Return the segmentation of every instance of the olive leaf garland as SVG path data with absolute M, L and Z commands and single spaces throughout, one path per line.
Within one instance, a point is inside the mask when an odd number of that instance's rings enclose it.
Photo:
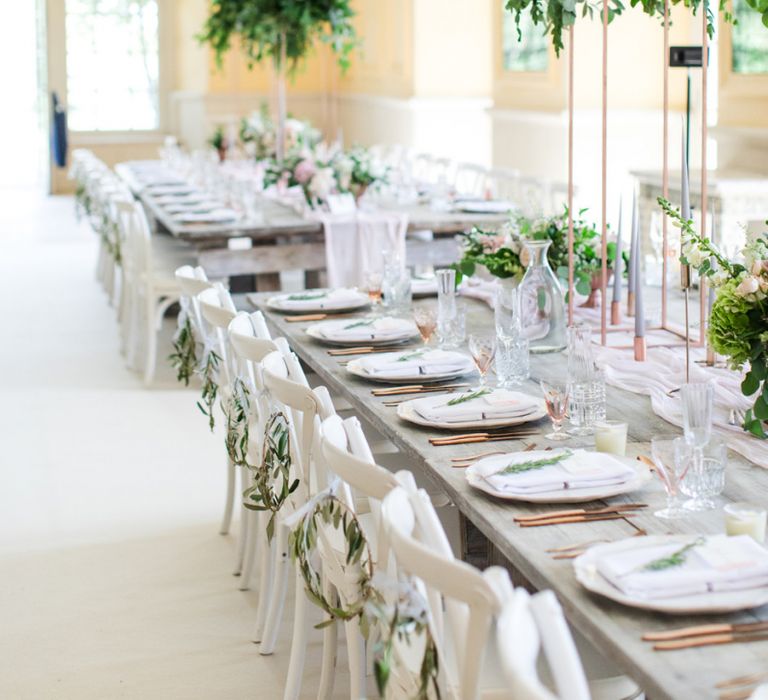
M 226 429 L 225 444 L 228 456 L 236 466 L 251 468 L 247 458 L 250 436 L 251 404 L 251 394 L 245 382 L 241 377 L 237 377 L 233 384 L 231 394 L 224 409 L 226 421 Z
M 204 356 L 201 367 L 197 370 L 202 382 L 201 400 L 197 402 L 197 406 L 204 415 L 208 417 L 209 429 L 213 431 L 215 424 L 214 412 L 213 409 L 218 395 L 219 387 L 217 381 L 218 368 L 222 358 L 211 348 Z
M 361 526 L 355 514 L 341 501 L 329 492 L 325 497 L 319 500 L 311 511 L 304 515 L 290 534 L 289 547 L 292 558 L 296 563 L 304 580 L 306 593 L 309 599 L 329 615 L 329 618 L 315 627 L 321 628 L 331 624 L 336 620 L 348 621 L 361 617 L 361 626 L 367 630 L 367 625 L 363 623 L 362 616 L 367 602 L 373 594 L 374 590 L 371 586 L 373 575 L 373 560 L 370 548 Z M 360 597 L 345 608 L 335 600 L 328 600 L 323 593 L 320 573 L 315 569 L 312 559 L 318 543 L 318 527 L 332 527 L 338 531 L 340 527 L 347 545 L 344 567 L 356 567 L 360 576 L 359 583 Z
M 185 312 L 183 318 L 180 312 L 179 319 L 179 325 L 172 341 L 174 352 L 168 356 L 168 360 L 176 372 L 177 380 L 187 386 L 198 365 L 197 352 L 197 343 L 189 316 Z
M 243 492 L 243 503 L 245 508 L 255 511 L 268 511 L 272 513 L 267 525 L 266 532 L 269 541 L 273 539 L 276 516 L 288 498 L 299 487 L 299 479 L 291 480 L 291 454 L 288 422 L 283 412 L 275 412 L 268 418 L 265 428 L 262 462 L 259 466 L 246 465 L 254 475 L 254 484 Z
M 409 583 L 394 605 L 388 605 L 379 593 L 372 597 L 366 607 L 365 616 L 369 622 L 374 621 L 378 623 L 379 637 L 373 645 L 373 664 L 375 679 L 380 696 L 384 697 L 391 673 L 395 642 L 410 644 L 412 637 L 425 636 L 424 654 L 419 669 L 419 687 L 415 697 L 419 700 L 427 700 L 431 697 L 441 698 L 438 682 L 438 673 L 439 669 L 437 648 L 428 623 L 428 616 L 426 603 L 413 584 Z

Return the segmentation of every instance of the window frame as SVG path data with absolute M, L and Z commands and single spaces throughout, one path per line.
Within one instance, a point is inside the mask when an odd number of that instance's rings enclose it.
M 765 118 L 743 118 L 748 115 L 763 115 L 768 113 L 768 73 L 737 73 L 733 71 L 733 27 L 720 16 L 718 29 L 719 41 L 719 124 L 737 126 L 765 126 Z M 732 2 L 728 2 L 729 11 L 733 9 Z
M 504 9 L 500 0 L 487 0 L 493 3 L 495 20 L 493 36 L 494 66 L 494 100 L 496 109 L 516 109 L 546 111 L 560 111 L 566 107 L 567 99 L 565 91 L 564 62 L 558 59 L 550 41 L 548 62 L 546 71 L 519 71 L 509 70 L 504 67 Z
M 173 3 L 161 0 L 157 0 L 158 10 L 158 127 L 151 129 L 121 130 L 70 130 L 73 144 L 84 143 L 121 143 L 142 142 L 167 132 L 170 118 L 168 101 L 173 82 L 171 72 L 173 64 Z M 49 92 L 56 91 L 62 103 L 67 107 L 68 101 L 66 35 L 66 0 L 47 0 L 48 52 L 48 62 Z

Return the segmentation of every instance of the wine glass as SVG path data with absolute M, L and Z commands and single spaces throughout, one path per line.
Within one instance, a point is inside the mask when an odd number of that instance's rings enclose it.
M 562 422 L 566 418 L 569 401 L 569 388 L 567 383 L 550 382 L 542 380 L 540 384 L 544 396 L 547 412 L 552 422 L 553 431 L 543 437 L 549 440 L 558 441 L 568 439 L 568 435 L 561 432 L 562 428 Z
M 472 334 L 469 338 L 468 346 L 476 366 L 480 374 L 480 387 L 485 389 L 486 385 L 485 377 L 494 359 L 496 352 L 496 336 L 489 334 Z
M 436 329 L 437 325 L 437 317 L 434 309 L 430 308 L 421 307 L 414 309 L 414 320 L 425 345 L 429 344 L 430 340 Z
M 381 301 L 382 295 L 383 273 L 376 271 L 370 271 L 365 274 L 365 289 L 375 310 Z
M 680 485 L 685 477 L 691 462 L 687 457 L 686 453 L 690 449 L 683 438 L 653 437 L 651 443 L 651 452 L 656 471 L 661 479 L 667 495 L 667 507 L 654 513 L 656 517 L 667 519 L 675 519 L 687 515 L 682 503 Z

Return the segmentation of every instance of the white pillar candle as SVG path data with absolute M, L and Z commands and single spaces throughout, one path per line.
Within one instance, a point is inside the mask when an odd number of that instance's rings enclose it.
M 726 534 L 731 536 L 747 534 L 761 544 L 764 542 L 766 533 L 767 514 L 764 508 L 746 503 L 732 503 L 724 507 L 725 517 Z
M 609 453 L 621 456 L 624 456 L 626 451 L 627 431 L 627 423 L 616 421 L 605 421 L 596 423 L 594 427 L 595 447 L 596 451 Z

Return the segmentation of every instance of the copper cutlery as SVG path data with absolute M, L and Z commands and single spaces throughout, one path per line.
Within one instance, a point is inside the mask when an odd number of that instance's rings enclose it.
M 407 397 L 394 400 L 381 402 L 384 407 L 394 407 L 406 402 L 413 400 Z M 455 393 L 456 390 L 452 389 L 444 389 L 440 390 L 426 390 L 412 393 L 416 393 L 421 394 L 424 393 L 441 393 L 450 394 Z
M 719 700 L 749 700 L 752 696 L 754 692 L 755 688 L 752 686 L 741 690 L 727 692 L 719 694 Z
M 484 432 L 480 433 L 471 433 L 452 436 L 438 437 L 429 438 L 430 443 L 434 446 L 445 446 L 476 443 L 477 442 L 486 442 L 506 440 L 512 440 L 539 435 L 541 431 L 532 429 L 521 429 L 516 431 L 493 433 Z
M 667 641 L 688 639 L 698 637 L 733 633 L 734 634 L 768 631 L 768 621 L 762 621 L 753 623 L 738 623 L 734 624 L 726 623 L 721 623 L 707 624 L 666 631 L 645 633 L 641 638 L 645 641 Z
M 550 520 L 554 518 L 584 515 L 602 515 L 612 513 L 618 513 L 626 511 L 632 511 L 648 507 L 646 503 L 635 503 L 631 504 L 621 504 L 613 506 L 607 506 L 595 509 L 576 508 L 564 510 L 554 511 L 532 515 L 515 516 L 514 521 L 519 523 L 532 522 L 543 520 Z
M 768 634 L 730 633 L 723 633 L 658 642 L 654 644 L 653 649 L 657 651 L 667 651 L 701 647 L 734 643 L 746 643 L 764 641 L 768 641 Z
M 457 384 L 431 385 L 411 385 L 381 389 L 374 389 L 370 392 L 375 396 L 389 396 L 405 394 L 440 392 L 469 386 L 469 383 L 461 383 Z
M 764 680 L 768 680 L 768 672 L 760 672 L 752 674 L 736 677 L 716 684 L 715 688 L 722 689 L 746 685 L 754 685 Z
M 390 347 L 358 346 L 360 347 L 352 347 L 329 350 L 328 354 L 332 356 L 339 356 L 352 355 L 376 353 L 393 352 L 397 350 Z
M 635 516 L 631 513 L 605 513 L 607 514 L 591 515 L 587 514 L 575 516 L 568 516 L 556 517 L 551 519 L 521 522 L 518 523 L 520 527 L 525 528 L 577 523 L 593 522 L 609 520 L 627 519 Z

